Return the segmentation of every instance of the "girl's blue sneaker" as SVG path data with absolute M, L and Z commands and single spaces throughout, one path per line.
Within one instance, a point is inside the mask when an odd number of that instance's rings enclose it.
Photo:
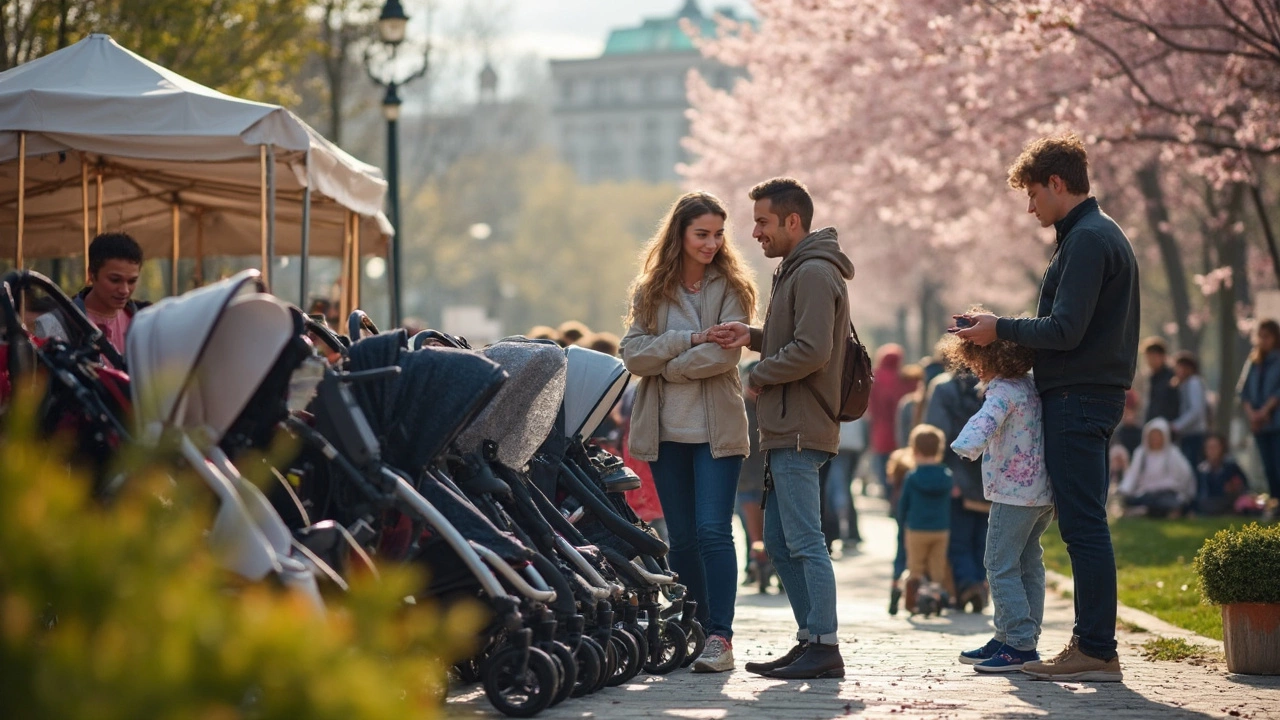
M 1002 642 L 993 638 L 983 646 L 974 650 L 962 651 L 959 655 L 959 662 L 968 665 L 975 665 L 990 659 L 1004 646 Z
M 1034 650 L 1022 651 L 1004 644 L 991 658 L 974 665 L 974 669 L 981 673 L 1003 673 L 1020 671 L 1024 664 L 1039 661 L 1038 652 Z

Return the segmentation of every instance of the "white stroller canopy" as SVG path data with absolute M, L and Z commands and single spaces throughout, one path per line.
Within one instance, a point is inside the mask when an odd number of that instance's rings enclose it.
M 258 270 L 246 270 L 227 280 L 162 301 L 139 312 L 132 320 L 127 342 L 135 412 L 142 437 L 152 437 L 165 427 L 207 427 L 216 443 L 239 416 L 275 363 L 295 329 L 288 305 L 263 292 Z
M 564 399 L 566 437 L 573 439 L 584 439 L 594 432 L 617 401 L 625 389 L 630 376 L 621 360 L 609 355 L 578 346 L 570 346 L 567 350 L 567 382 Z

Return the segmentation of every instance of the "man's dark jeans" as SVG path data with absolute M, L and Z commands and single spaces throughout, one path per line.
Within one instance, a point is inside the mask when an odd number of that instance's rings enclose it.
M 1124 409 L 1124 392 L 1121 388 L 1067 387 L 1050 390 L 1042 395 L 1045 461 L 1057 508 L 1059 529 L 1070 557 L 1074 582 L 1075 625 L 1074 634 L 1078 636 L 1080 649 L 1089 656 L 1105 660 L 1116 656 L 1115 628 L 1117 601 L 1116 566 L 1106 512 L 1109 483 L 1109 441 L 1122 416 Z

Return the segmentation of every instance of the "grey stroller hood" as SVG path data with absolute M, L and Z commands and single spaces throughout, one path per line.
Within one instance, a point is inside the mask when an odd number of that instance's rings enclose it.
M 579 346 L 571 346 L 566 350 L 567 362 L 567 383 L 563 403 L 564 435 L 569 440 L 584 440 L 594 432 L 620 398 L 630 378 L 621 359 Z
M 509 379 L 473 423 L 459 436 L 458 445 L 466 451 L 479 451 L 486 440 L 497 444 L 497 458 L 503 465 L 518 470 L 524 467 L 551 431 L 565 393 L 567 360 L 564 351 L 555 343 L 516 337 L 496 342 L 482 353 L 508 373 Z

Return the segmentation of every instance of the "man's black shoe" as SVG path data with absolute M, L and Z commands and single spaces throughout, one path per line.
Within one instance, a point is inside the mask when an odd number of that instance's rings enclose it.
M 767 662 L 749 662 L 745 664 L 745 669 L 749 672 L 756 674 L 765 675 L 770 672 L 776 670 L 786 667 L 797 660 L 803 655 L 808 644 L 807 641 L 800 641 L 794 646 L 783 656 L 775 660 Z
M 843 660 L 837 645 L 809 643 L 803 655 L 787 666 L 763 673 L 767 677 L 781 679 L 806 679 L 843 678 L 845 674 Z

